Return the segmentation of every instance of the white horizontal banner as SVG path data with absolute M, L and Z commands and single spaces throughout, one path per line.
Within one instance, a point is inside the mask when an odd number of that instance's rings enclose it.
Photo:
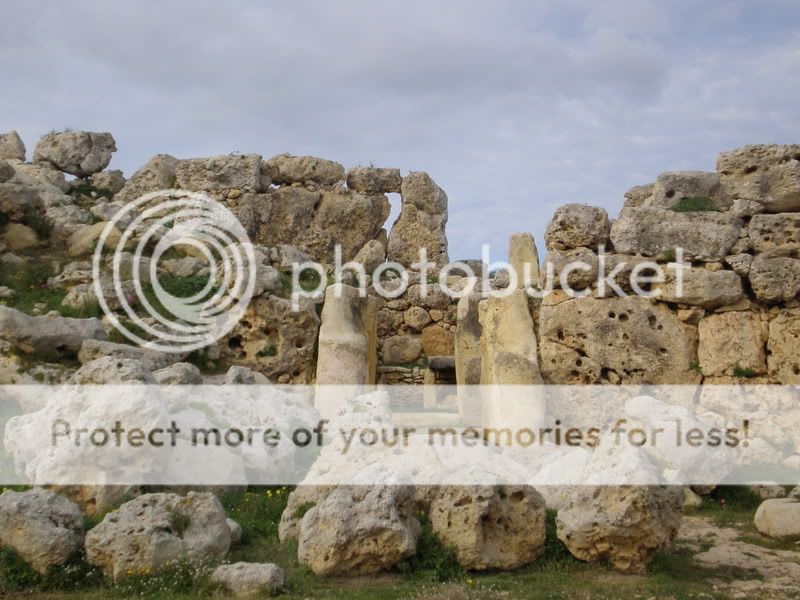
M 522 484 L 544 486 L 651 484 L 700 485 L 774 483 L 792 485 L 800 482 L 800 390 L 793 386 L 392 386 L 365 388 L 346 386 L 176 385 L 36 386 L 0 386 L 1 484 L 72 485 L 208 485 L 380 484 L 415 485 Z

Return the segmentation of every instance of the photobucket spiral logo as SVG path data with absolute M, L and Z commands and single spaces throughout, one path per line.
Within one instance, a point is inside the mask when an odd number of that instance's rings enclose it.
M 242 317 L 252 297 L 256 279 L 256 262 L 252 245 L 242 225 L 231 211 L 205 194 L 180 190 L 163 190 L 146 194 L 123 207 L 106 226 L 99 239 L 93 257 L 93 287 L 100 306 L 116 329 L 129 340 L 141 346 L 165 352 L 182 353 L 206 347 L 228 333 Z M 159 264 L 167 252 L 193 256 L 206 262 L 203 271 L 208 273 L 207 281 L 201 288 L 182 293 L 166 290 L 159 278 Z M 123 321 L 120 317 L 123 313 L 128 318 Z

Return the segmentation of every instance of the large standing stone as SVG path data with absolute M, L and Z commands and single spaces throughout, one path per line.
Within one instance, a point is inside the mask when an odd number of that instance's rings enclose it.
M 277 592 L 284 584 L 284 571 L 276 565 L 269 563 L 253 563 L 239 562 L 232 564 L 219 566 L 210 574 L 210 582 L 221 585 L 226 591 L 230 592 L 237 598 L 258 596 Z
M 558 537 L 576 558 L 586 561 L 607 559 L 614 569 L 627 573 L 642 573 L 657 551 L 669 548 L 679 529 L 684 495 L 681 486 L 608 486 L 604 487 L 580 487 L 573 492 L 566 507 L 560 510 L 557 517 L 557 527 Z
M 607 241 L 609 232 L 609 222 L 607 212 L 602 208 L 579 204 L 566 204 L 557 209 L 547 227 L 545 234 L 545 244 L 548 250 L 567 250 L 579 247 L 595 248 Z
M 701 320 L 698 325 L 699 339 L 698 358 L 703 374 L 707 376 L 732 375 L 735 368 L 752 371 L 757 374 L 766 374 L 766 356 L 765 352 L 766 332 L 757 313 L 745 311 L 737 311 L 710 315 Z
M 135 172 L 131 178 L 127 180 L 121 191 L 115 195 L 115 201 L 130 202 L 147 193 L 177 188 L 176 171 L 178 159 L 166 154 L 159 154 L 152 157 L 148 162 Z
M 86 535 L 87 560 L 116 581 L 128 575 L 155 573 L 179 561 L 198 562 L 220 561 L 228 551 L 231 537 L 224 510 L 213 494 L 190 492 L 186 497 L 162 493 L 144 495 L 124 504 L 116 511 L 109 514 Z
M 175 173 L 178 187 L 185 190 L 215 192 L 233 190 L 256 192 L 260 191 L 261 182 L 260 178 L 261 162 L 261 156 L 255 155 L 230 154 L 216 157 L 181 160 L 177 162 Z
M 293 310 L 291 300 L 266 294 L 252 299 L 243 317 L 236 325 L 219 343 L 222 361 L 248 367 L 273 380 L 286 375 L 295 383 L 307 383 L 312 381 L 315 345 L 320 323 L 314 304 L 306 299 L 301 299 L 299 310 Z
M 402 179 L 401 193 L 402 199 L 401 213 L 390 231 L 387 251 L 389 260 L 397 262 L 407 267 L 420 261 L 420 249 L 424 248 L 427 253 L 427 260 L 440 268 L 449 263 L 445 226 L 448 219 L 447 195 L 432 179 L 426 172 L 413 172 Z
M 0 133 L 0 159 L 7 159 L 25 161 L 25 147 L 23 142 L 17 132 L 13 130 L 6 133 Z
M 506 570 L 514 569 L 532 562 L 543 553 L 545 542 L 545 504 L 541 495 L 531 487 L 521 486 L 445 486 L 437 489 L 430 505 L 429 518 L 432 529 L 445 546 L 453 549 L 461 566 L 469 570 L 501 569 Z
M 719 175 L 714 172 L 692 171 L 664 172 L 657 177 L 648 205 L 658 207 L 669 208 L 677 204 L 684 198 L 704 198 L 709 200 L 711 205 L 719 209 L 727 208 L 731 202 L 722 195 Z
M 719 154 L 717 166 L 723 190 L 731 199 L 757 202 L 764 206 L 766 212 L 774 213 L 794 211 L 800 211 L 800 145 L 750 145 Z
M 479 318 L 479 306 L 481 299 L 478 290 L 474 289 L 459 299 L 457 310 L 457 320 L 454 347 L 456 366 L 456 378 L 458 386 L 467 385 L 475 385 L 480 383 L 481 339 L 482 330 Z
M 8 340 L 22 351 L 38 353 L 61 351 L 77 352 L 85 339 L 105 340 L 107 336 L 101 322 L 97 318 L 83 319 L 62 317 L 55 312 L 42 316 L 30 316 L 10 307 L 0 306 L 0 338 Z
M 800 498 L 779 498 L 766 500 L 757 509 L 754 520 L 755 525 L 759 532 L 770 537 L 781 539 L 800 539 Z
M 377 324 L 376 320 L 377 304 L 374 298 L 369 296 L 361 297 L 357 288 L 335 283 L 327 288 L 322 313 L 319 333 L 316 378 L 317 385 L 343 385 L 362 386 L 375 383 L 377 356 Z M 314 402 L 322 417 L 329 417 L 339 408 L 337 400 L 341 402 L 341 397 L 319 389 Z
M 113 136 L 106 132 L 102 133 L 81 131 L 75 132 L 49 133 L 39 140 L 35 149 L 33 157 L 34 162 L 47 162 L 59 170 L 80 177 L 87 177 L 106 168 L 116 147 Z
M 287 184 L 311 182 L 326 185 L 333 185 L 345 179 L 345 171 L 342 165 L 333 161 L 310 156 L 294 156 L 290 154 L 281 154 L 273 157 L 264 163 L 264 167 L 269 175 L 273 183 L 280 184 Z
M 800 315 L 784 312 L 771 321 L 769 325 L 768 356 L 767 358 L 770 376 L 783 384 L 800 384 Z
M 546 381 L 550 383 L 566 383 L 588 364 L 595 366 L 583 375 L 599 371 L 605 379 L 619 383 L 689 383 L 699 380 L 699 376 L 692 368 L 697 359 L 697 332 L 695 327 L 682 323 L 666 305 L 638 296 L 598 299 L 586 297 L 567 300 L 556 304 L 544 304 L 541 309 L 539 331 L 542 357 L 541 368 Z M 567 352 L 555 352 L 554 346 L 565 348 Z
M 407 486 L 340 486 L 309 510 L 302 519 L 299 536 L 298 560 L 318 575 L 361 574 L 375 573 L 389 568 L 415 552 L 419 525 L 413 515 L 414 501 L 414 490 Z
M 347 173 L 346 180 L 347 186 L 355 191 L 374 194 L 375 193 L 400 193 L 402 179 L 399 169 L 367 167 L 356 167 L 351 169 Z
M 729 214 L 710 211 L 686 212 L 677 212 L 666 209 L 653 207 L 633 207 L 622 209 L 618 218 L 611 227 L 611 240 L 617 253 L 661 257 L 675 257 L 676 249 L 683 248 L 685 260 L 721 261 L 731 250 L 738 239 L 742 224 L 741 220 Z
M 17 492 L 9 490 L 0 495 L 0 546 L 11 548 L 37 572 L 44 574 L 53 566 L 64 564 L 79 551 L 83 544 L 84 536 L 83 518 L 77 505 L 67 499 L 52 492 L 42 489 L 35 489 L 24 492 Z
M 534 238 L 531 233 L 513 233 L 510 238 L 509 244 L 508 261 L 517 276 L 517 288 L 524 288 L 532 286 L 539 287 L 539 259 L 538 252 Z

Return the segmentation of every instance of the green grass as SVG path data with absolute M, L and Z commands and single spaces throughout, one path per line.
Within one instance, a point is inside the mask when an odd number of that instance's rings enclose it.
M 757 376 L 758 374 L 756 371 L 750 368 L 744 368 L 737 365 L 733 370 L 733 376 L 739 378 L 752 378 Z
M 677 212 L 699 212 L 712 211 L 719 212 L 719 209 L 715 207 L 709 198 L 705 197 L 683 197 L 674 205 L 670 207 L 670 210 Z
M 455 552 L 445 546 L 434 532 L 424 515 L 418 515 L 422 528 L 417 541 L 417 553 L 399 564 L 397 568 L 398 572 L 435 582 L 446 582 L 460 579 L 465 576 L 465 572 L 458 562 Z
M 41 315 L 54 310 L 66 317 L 84 318 L 101 316 L 102 312 L 97 302 L 76 309 L 60 305 L 67 294 L 66 290 L 47 288 L 47 280 L 53 273 L 51 266 L 45 258 L 40 261 L 22 265 L 18 267 L 3 267 L 0 271 L 0 286 L 6 286 L 15 291 L 14 297 L 2 301 L 5 305 L 29 314 L 33 314 L 34 306 L 39 305 L 44 305 Z

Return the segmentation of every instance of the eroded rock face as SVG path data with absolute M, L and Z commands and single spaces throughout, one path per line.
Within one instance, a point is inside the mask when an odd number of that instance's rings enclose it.
M 162 369 L 185 358 L 185 354 L 177 353 L 167 353 L 131 345 L 111 342 L 105 340 L 87 339 L 81 345 L 78 355 L 78 359 L 82 365 L 103 357 L 131 359 L 144 363 L 145 368 L 153 371 Z
M 721 210 L 730 206 L 730 201 L 722 194 L 719 175 L 714 172 L 692 171 L 662 172 L 656 180 L 652 192 L 652 196 L 646 204 L 650 206 L 669 208 L 677 204 L 684 198 L 704 198 L 710 200 L 712 206 Z
M 132 177 L 126 181 L 121 191 L 115 197 L 115 201 L 130 202 L 147 193 L 175 188 L 177 184 L 176 171 L 178 159 L 166 154 L 158 154 L 151 158 L 146 164 L 136 171 Z
M 800 539 L 800 498 L 779 498 L 767 500 L 760 505 L 755 515 L 754 522 L 759 532 L 770 537 L 781 539 Z
M 146 494 L 124 504 L 117 510 L 106 516 L 101 523 L 92 529 L 86 536 L 86 550 L 89 563 L 101 568 L 106 575 L 117 580 L 127 575 L 157 572 L 177 561 L 220 561 L 230 548 L 231 536 L 224 510 L 213 494 L 206 493 L 198 494 L 191 492 L 184 497 L 173 494 Z
M 557 518 L 558 537 L 576 558 L 586 561 L 607 560 L 614 569 L 627 573 L 642 573 L 657 551 L 668 548 L 677 534 L 680 525 L 684 493 L 680 486 L 610 486 L 606 487 L 582 487 L 573 491 L 567 505 L 559 511 Z
M 203 380 L 201 372 L 194 364 L 179 362 L 154 372 L 153 375 L 157 383 L 163 385 L 193 385 L 202 384 Z
M 755 256 L 750 264 L 749 277 L 750 285 L 757 299 L 764 303 L 771 304 L 793 300 L 800 294 L 800 259 L 790 252 L 787 257 L 779 248 L 773 251 Z
M 298 311 L 292 310 L 292 301 L 273 295 L 263 295 L 252 299 L 244 316 L 219 344 L 222 360 L 250 368 L 273 380 L 287 375 L 294 383 L 308 383 L 313 375 L 314 349 L 320 322 L 313 303 L 303 298 Z
M 101 133 L 81 131 L 77 132 L 65 132 L 48 134 L 39 140 L 33 155 L 34 162 L 44 162 L 49 163 L 59 170 L 80 177 L 87 177 L 106 168 L 116 147 L 113 136 L 106 132 Z
M 538 252 L 534 238 L 530 233 L 523 232 L 511 234 L 509 245 L 509 254 L 508 261 L 516 273 L 517 279 L 517 288 L 527 287 L 526 284 L 530 285 L 538 285 L 539 279 L 539 259 Z M 524 281 L 528 278 L 528 282 Z
M 23 142 L 17 132 L 13 130 L 6 133 L 0 133 L 0 159 L 7 159 L 25 161 L 25 147 Z
M 702 319 L 698 324 L 699 338 L 699 347 L 698 354 L 700 366 L 704 375 L 711 376 L 733 375 L 734 368 L 745 369 L 760 375 L 766 373 L 766 355 L 765 351 L 766 331 L 757 313 L 746 311 L 738 311 L 710 315 Z
M 730 198 L 756 202 L 761 204 L 768 213 L 800 211 L 800 145 L 750 145 L 719 154 L 717 166 L 723 190 Z
M 690 260 L 719 261 L 729 254 L 739 238 L 742 223 L 740 219 L 729 214 L 709 211 L 687 212 L 677 212 L 666 209 L 653 207 L 632 207 L 623 209 L 611 228 L 610 236 L 616 252 L 624 254 L 640 255 L 666 258 L 675 256 L 676 248 L 684 248 L 684 259 Z
M 784 312 L 770 322 L 769 327 L 768 355 L 767 359 L 770 376 L 784 384 L 800 384 L 800 353 L 798 349 L 800 342 L 800 315 Z
M 9 490 L 0 495 L 0 546 L 11 548 L 38 573 L 44 574 L 53 566 L 64 564 L 79 551 L 83 544 L 84 536 L 83 518 L 77 505 L 67 499 L 52 492 L 42 489 L 35 489 L 24 492 L 17 492 Z
M 280 184 L 287 184 L 312 182 L 327 185 L 333 185 L 345 179 L 345 171 L 342 165 L 333 161 L 310 156 L 294 156 L 290 154 L 279 154 L 264 162 L 264 169 L 269 175 L 273 183 Z
M 781 246 L 792 244 L 800 246 L 800 214 L 794 213 L 785 213 L 783 214 L 766 214 L 753 216 L 748 227 L 748 235 L 751 240 L 754 252 L 765 252 Z
M 253 563 L 239 562 L 232 564 L 219 566 L 211 574 L 210 579 L 212 583 L 220 584 L 225 590 L 232 593 L 235 598 L 250 597 L 277 592 L 284 585 L 284 571 L 276 565 L 269 563 Z
M 475 289 L 459 299 L 457 310 L 457 321 L 454 342 L 454 350 L 456 366 L 456 377 L 458 386 L 469 385 L 475 385 L 480 383 L 481 367 L 481 349 L 480 342 L 482 330 L 479 319 L 479 309 L 480 297 Z
M 252 155 L 230 154 L 221 156 L 181 160 L 177 161 L 175 175 L 178 187 L 192 191 L 215 192 L 233 190 L 256 192 L 260 191 L 261 185 L 260 173 L 261 169 L 261 155 Z
M 733 304 L 745 297 L 741 279 L 735 272 L 726 270 L 712 271 L 701 268 L 683 268 L 682 273 L 682 281 L 680 286 L 676 271 L 671 271 L 662 291 L 661 300 L 711 309 Z
M 104 356 L 85 363 L 69 378 L 69 383 L 73 384 L 88 385 L 113 384 L 155 384 L 156 382 L 150 371 L 149 365 L 143 361 L 139 359 Z
M 377 193 L 401 193 L 401 179 L 400 169 L 367 167 L 356 167 L 348 170 L 346 180 L 348 188 L 361 192 L 374 194 Z
M 597 281 L 599 265 L 598 256 L 588 248 L 580 247 L 568 250 L 551 250 L 546 257 L 544 263 L 545 272 L 549 274 L 552 270 L 553 287 L 564 287 L 564 282 L 571 290 L 582 290 L 590 286 Z
M 90 179 L 92 185 L 96 188 L 110 192 L 112 195 L 117 193 L 122 190 L 126 182 L 122 170 L 109 170 L 93 174 Z
M 443 543 L 454 550 L 462 567 L 471 570 L 501 569 L 506 570 L 517 568 L 532 562 L 543 553 L 545 541 L 545 505 L 542 496 L 532 488 L 523 486 L 449 486 L 436 489 L 430 505 L 429 518 L 432 529 Z
M 420 260 L 419 249 L 424 248 L 427 253 L 427 260 L 440 268 L 449 263 L 445 226 L 448 219 L 448 200 L 446 194 L 426 172 L 413 172 L 403 178 L 401 189 L 402 205 L 400 215 L 390 231 L 387 252 L 389 260 L 397 262 L 407 267 Z
M 62 317 L 55 312 L 42 316 L 30 316 L 10 307 L 0 306 L 0 337 L 9 341 L 22 351 L 40 353 L 59 351 L 77 352 L 85 339 L 106 340 L 106 334 L 100 321 L 96 318 L 84 319 Z
M 545 243 L 548 250 L 567 250 L 579 247 L 595 248 L 607 241 L 609 232 L 609 220 L 605 209 L 579 204 L 567 204 L 558 208 L 547 227 L 545 234 Z
M 335 489 L 305 514 L 300 525 L 298 555 L 299 561 L 310 568 L 316 575 L 366 574 L 375 573 L 389 568 L 415 552 L 419 525 L 413 515 L 414 499 L 413 489 L 405 486 L 342 486 Z
M 698 381 L 700 376 L 691 368 L 697 359 L 697 332 L 695 327 L 682 323 L 667 306 L 638 296 L 605 299 L 585 298 L 570 299 L 556 304 L 544 304 L 541 309 L 539 334 L 542 359 L 540 367 L 547 383 L 566 383 L 578 378 L 583 383 L 595 383 L 598 371 L 601 378 L 617 383 L 686 383 Z
M 387 338 L 383 341 L 382 352 L 383 363 L 389 365 L 396 365 L 415 362 L 419 358 L 422 352 L 422 342 L 420 336 L 410 335 L 400 335 Z

